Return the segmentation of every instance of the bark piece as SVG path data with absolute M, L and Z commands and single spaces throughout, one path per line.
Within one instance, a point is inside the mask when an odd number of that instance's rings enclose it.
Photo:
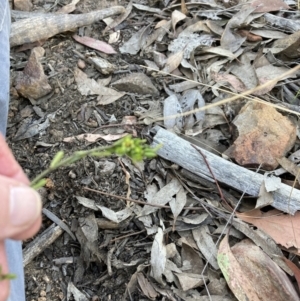
M 115 15 L 122 14 L 126 11 L 124 8 L 120 6 L 113 7 L 84 14 L 48 14 L 40 15 L 37 17 L 29 17 L 25 19 L 18 21 L 12 24 L 11 29 L 10 42 L 10 46 L 12 47 L 26 43 L 30 43 L 41 40 L 47 39 L 59 33 L 73 30 L 79 27 L 86 26 L 92 24 L 96 22 Z
M 15 81 L 15 87 L 18 92 L 19 93 L 26 98 L 30 98 L 37 99 L 44 96 L 49 93 L 52 89 L 48 82 L 48 78 L 44 73 L 43 67 L 40 61 L 46 51 L 41 47 L 35 47 L 32 51 L 26 66 L 22 72 L 18 72 Z
M 232 146 L 224 153 L 234 159 L 241 165 L 246 166 L 258 166 L 261 164 L 263 169 L 270 170 L 275 169 L 278 165 L 277 159 L 284 157 L 289 150 L 294 146 L 296 138 L 296 127 L 289 119 L 278 112 L 273 107 L 255 102 L 249 102 L 243 107 L 238 115 L 233 122 L 237 129 L 239 135 Z
M 29 243 L 23 251 L 23 265 L 24 267 L 29 263 L 37 256 L 53 243 L 63 232 L 63 229 L 62 229 L 54 224 L 53 224 L 48 228 L 30 243 Z
M 113 83 L 112 85 L 119 90 L 128 92 L 132 93 L 143 94 L 143 95 L 147 94 L 156 95 L 156 97 L 159 93 L 155 86 L 152 83 L 149 77 L 148 77 L 143 73 L 133 73 Z
M 181 138 L 174 134 L 156 126 L 150 131 L 154 134 L 153 147 L 160 144 L 163 146 L 157 151 L 158 155 L 177 164 L 193 173 L 213 182 L 214 181 L 203 158 L 195 148 L 191 146 L 191 143 Z M 204 155 L 212 170 L 217 180 L 226 184 L 242 192 L 244 192 L 252 196 L 258 196 L 260 187 L 264 179 L 264 176 L 237 165 L 198 147 Z M 289 214 L 293 214 L 298 210 L 300 210 L 300 205 L 299 201 L 300 197 L 300 191 L 285 184 L 280 184 L 280 187 L 276 191 L 272 192 L 274 199 L 272 206 Z

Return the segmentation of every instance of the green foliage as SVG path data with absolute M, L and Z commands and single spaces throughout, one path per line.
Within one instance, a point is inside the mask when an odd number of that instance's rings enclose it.
M 156 148 L 152 148 L 146 144 L 147 141 L 142 139 L 136 138 L 132 138 L 132 135 L 127 135 L 110 146 L 100 147 L 89 150 L 79 151 L 74 152 L 70 157 L 65 157 L 63 151 L 59 151 L 54 157 L 50 164 L 49 168 L 36 177 L 31 183 L 31 187 L 35 189 L 42 187 L 46 184 L 45 176 L 51 172 L 63 166 L 67 166 L 87 156 L 106 157 L 112 155 L 127 156 L 132 159 L 133 162 L 142 161 L 145 157 L 150 159 L 156 156 L 156 151 L 162 146 L 157 146 Z
M 114 144 L 112 150 L 115 154 L 122 156 L 122 155 L 126 155 L 130 158 L 135 162 L 140 161 L 145 158 L 152 158 L 156 156 L 156 153 L 159 148 L 151 148 L 147 145 L 146 144 L 147 140 L 138 139 L 134 139 L 129 135 L 128 135 Z
M 57 152 L 57 153 L 52 160 L 50 164 L 50 168 L 54 168 L 63 158 L 64 156 L 64 152 L 62 151 L 61 151 Z
M 7 280 L 11 280 L 16 278 L 16 275 L 14 274 L 3 274 L 2 272 L 2 268 L 0 264 L 0 281 Z

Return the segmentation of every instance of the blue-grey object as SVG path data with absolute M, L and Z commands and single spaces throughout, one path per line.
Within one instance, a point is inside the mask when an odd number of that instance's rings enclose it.
M 0 76 L 0 131 L 5 136 L 6 130 L 7 118 L 8 114 L 9 92 L 9 54 L 10 48 L 9 44 L 10 24 L 10 12 L 9 5 L 7 0 L 0 0 L 0 71 L 1 69 Z M 25 301 L 24 276 L 21 242 L 17 241 L 7 240 L 5 242 L 10 271 L 9 272 L 17 275 L 17 279 L 11 281 L 10 295 L 7 301 Z

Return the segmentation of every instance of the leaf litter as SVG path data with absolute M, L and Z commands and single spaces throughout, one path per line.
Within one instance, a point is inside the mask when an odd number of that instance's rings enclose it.
M 246 169 L 258 168 L 258 173 L 263 173 L 262 168 L 269 170 L 255 195 L 246 195 L 233 187 L 206 183 L 204 179 L 177 177 L 177 172 L 183 167 L 159 157 L 136 166 L 126 162 L 114 160 L 113 165 L 95 158 L 88 158 L 83 167 L 85 178 L 79 170 L 68 170 L 71 180 L 98 189 L 97 181 L 100 175 L 110 178 L 100 186 L 107 194 L 87 193 L 83 188 L 71 196 L 75 217 L 71 229 L 75 233 L 80 249 L 74 274 L 67 286 L 67 299 L 84 300 L 98 290 L 99 298 L 113 275 L 121 283 L 123 298 L 161 300 L 299 300 L 297 293 L 286 273 L 299 281 L 299 249 L 297 221 L 298 213 L 293 216 L 272 208 L 274 194 L 289 180 L 293 186 L 298 177 L 298 166 L 290 152 L 298 150 L 296 109 L 299 104 L 299 72 L 289 71 L 296 66 L 299 56 L 299 26 L 296 16 L 296 1 L 269 0 L 257 1 L 183 1 L 148 1 L 139 3 L 124 1 L 122 9 L 116 9 L 102 30 L 102 34 L 92 33 L 91 27 L 80 27 L 73 37 L 79 44 L 64 36 L 76 48 L 75 55 L 85 62 L 77 66 L 73 56 L 72 66 L 65 67 L 62 60 L 57 65 L 53 56 L 48 62 L 48 78 L 57 77 L 56 81 L 46 79 L 41 62 L 41 47 L 32 49 L 32 58 L 27 62 L 35 65 L 36 74 L 32 73 L 27 64 L 22 76 L 29 79 L 22 82 L 23 94 L 17 80 L 14 85 L 13 96 L 26 98 L 34 109 L 18 112 L 13 101 L 9 135 L 15 141 L 30 139 L 42 139 L 46 149 L 61 143 L 67 147 L 115 141 L 128 133 L 141 134 L 151 142 L 153 125 L 163 126 L 189 142 L 222 155 L 221 160 L 231 158 Z M 61 122 L 60 116 L 69 103 L 50 111 L 45 102 L 69 87 L 77 93 L 70 104 L 81 102 L 71 119 L 77 130 L 70 133 L 54 131 L 53 124 Z M 94 282 L 89 292 L 78 285 L 91 267 L 97 270 L 100 266 L 105 275 Z M 136 115 L 140 123 L 117 123 L 125 114 L 113 114 L 119 104 L 127 116 Z M 57 13 L 69 14 L 81 4 L 74 0 Z M 246 103 L 250 98 L 254 103 L 265 102 L 258 109 L 248 112 Z M 289 123 L 291 133 L 285 137 L 277 133 Z M 19 33 L 18 25 L 12 27 L 13 46 Z M 68 49 L 53 38 L 49 41 L 55 47 Z M 277 155 L 270 164 L 269 152 L 273 149 Z M 128 278 L 125 282 L 117 275 L 123 270 Z M 43 139 L 49 127 L 52 140 Z M 73 70 L 70 76 L 61 76 L 68 68 Z M 237 201 L 233 204 L 227 200 L 229 194 Z M 234 94 L 237 101 L 224 102 Z M 55 200 L 55 193 L 50 191 L 48 199 Z M 238 155 L 227 151 L 234 146 Z M 89 54 L 90 48 L 96 49 L 97 53 Z M 17 54 L 13 52 L 13 59 L 18 60 Z M 17 65 L 12 64 L 13 69 L 20 70 Z M 228 190 L 225 199 L 222 190 Z M 52 202 L 53 211 L 58 206 Z M 114 299 L 121 300 L 121 293 Z M 28 40 L 35 42 L 31 34 Z M 31 89 L 33 82 L 38 88 Z M 280 163 L 283 168 L 275 170 Z M 292 257 L 295 264 L 288 262 Z M 105 166 L 111 166 L 106 173 Z M 243 173 L 239 177 L 243 182 Z

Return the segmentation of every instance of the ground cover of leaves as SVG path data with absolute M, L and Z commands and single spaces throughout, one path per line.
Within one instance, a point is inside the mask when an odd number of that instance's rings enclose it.
M 276 79 L 298 64 L 299 26 L 296 1 L 131 1 L 73 1 L 73 14 L 81 14 L 119 5 L 126 9 L 124 17 L 113 16 L 110 26 L 101 21 L 77 29 L 73 32 L 65 32 L 30 46 L 19 45 L 11 50 L 11 99 L 7 133 L 9 145 L 30 179 L 45 169 L 59 149 L 70 155 L 74 151 L 108 144 L 129 133 L 152 142 L 154 125 L 160 125 L 179 136 L 216 154 L 222 154 L 247 167 L 264 167 L 258 172 L 270 171 L 256 195 L 242 195 L 242 191 L 224 185 L 218 186 L 161 157 L 134 164 L 127 158 L 112 157 L 100 159 L 90 157 L 55 172 L 48 177 L 46 186 L 40 190 L 45 208 L 42 228 L 37 237 L 53 224 L 46 212 L 52 212 L 69 227 L 71 235 L 65 232 L 25 266 L 27 300 L 216 300 L 298 300 L 298 289 L 296 284 L 299 248 L 297 241 L 299 214 L 292 217 L 272 208 L 272 192 L 279 189 L 278 176 L 287 184 L 293 185 L 299 171 L 297 125 L 299 78 L 298 73 L 290 73 L 280 80 Z M 203 106 L 221 101 L 235 93 L 243 93 L 271 80 L 271 84 L 255 90 L 249 97 L 255 101 L 255 97 L 293 111 L 291 115 L 263 105 L 250 113 L 244 107 L 242 120 L 237 118 L 245 99 L 200 111 Z M 54 12 L 67 5 L 69 1 L 36 1 L 30 9 Z M 236 128 L 247 137 L 238 145 Z M 249 158 L 245 145 L 258 145 Z M 191 111 L 196 111 L 184 117 L 167 118 L 175 114 Z M 273 131 L 278 124 L 284 129 L 283 134 Z M 238 217 L 231 219 L 231 212 L 238 209 Z M 149 206 L 135 201 L 148 202 L 160 206 Z M 24 243 L 25 252 L 34 238 Z M 24 69 L 29 60 L 35 68 Z M 251 143 L 250 136 L 261 144 Z M 269 225 L 263 222 L 272 215 Z M 271 275 L 274 282 L 266 283 Z M 279 162 L 286 170 L 278 168 Z M 277 230 L 279 224 L 284 233 Z M 290 162 L 283 161 L 288 155 Z

